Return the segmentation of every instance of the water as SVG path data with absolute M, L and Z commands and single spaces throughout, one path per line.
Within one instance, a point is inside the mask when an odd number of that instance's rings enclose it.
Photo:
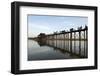
M 76 40 L 78 41 L 63 40 L 48 40 L 43 42 L 39 42 L 38 40 L 38 42 L 33 40 L 28 40 L 28 59 L 29 61 L 36 60 L 48 60 L 63 59 L 74 59 L 83 58 L 87 58 L 87 41 L 80 41 Z

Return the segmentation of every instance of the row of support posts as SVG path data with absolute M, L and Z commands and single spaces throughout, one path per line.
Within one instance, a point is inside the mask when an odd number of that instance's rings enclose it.
M 56 43 L 56 47 L 57 47 L 59 48 L 60 47 L 63 45 L 64 44 L 69 44 L 66 46 L 65 45 L 62 47 L 66 48 L 67 46 L 69 51 L 70 49 L 70 53 L 76 53 L 77 50 L 78 52 L 79 56 L 80 55 L 83 53 L 85 54 L 81 56 L 83 56 L 87 57 L 88 55 L 88 40 L 87 42 L 88 38 L 88 29 L 87 28 L 83 30 L 73 31 L 73 29 L 70 29 L 70 32 L 69 32 L 58 34 L 47 35 L 47 36 L 46 40 L 49 41 L 51 41 L 51 39 L 54 45 L 54 42 L 53 41 L 56 41 L 55 45 Z M 63 40 L 63 44 L 62 44 L 60 44 L 61 46 L 58 47 L 59 46 L 57 46 L 58 44 L 58 40 Z M 83 36 L 82 38 L 82 34 L 83 32 Z M 78 43 L 78 47 L 77 45 Z M 73 49 L 74 47 L 74 51 Z M 67 43 L 66 42 L 67 40 Z

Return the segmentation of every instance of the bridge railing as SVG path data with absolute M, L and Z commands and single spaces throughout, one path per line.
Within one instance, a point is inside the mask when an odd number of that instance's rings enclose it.
M 49 39 L 55 40 L 54 39 L 62 40 L 60 39 L 71 40 L 87 40 L 88 38 L 88 30 L 87 32 L 88 29 L 86 25 L 85 28 L 82 29 L 80 26 L 77 30 L 75 30 L 72 28 L 71 27 L 70 31 L 65 32 L 67 31 L 63 31 L 59 33 L 50 34 L 46 35 L 46 39 L 48 40 Z

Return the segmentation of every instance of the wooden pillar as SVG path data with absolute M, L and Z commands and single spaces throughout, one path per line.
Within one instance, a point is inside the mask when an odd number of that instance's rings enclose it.
M 68 52 L 70 50 L 69 47 L 69 40 L 70 42 L 69 37 L 69 33 L 67 33 L 67 39 L 68 45 L 67 43 L 68 48 Z
M 48 43 L 49 45 L 50 34 L 48 37 Z
M 72 31 L 70 31 L 70 52 L 72 52 Z
M 48 34 L 47 36 L 47 45 L 48 43 Z
M 75 35 L 76 37 L 76 32 L 74 32 L 74 54 L 76 51 L 76 38 Z
M 84 29 L 84 57 L 86 56 L 86 52 L 85 48 L 86 50 L 86 44 L 85 46 L 86 42 L 85 34 L 86 36 L 85 31 Z
M 63 41 L 62 43 L 63 38 L 63 34 L 61 34 L 61 48 L 63 48 Z
M 64 43 L 64 50 L 65 48 L 65 32 L 64 35 L 64 41 L 63 39 Z
M 88 57 L 88 30 L 86 28 L 86 57 Z
M 55 34 L 52 35 L 52 40 L 53 46 L 55 46 L 54 42 L 55 38 Z
M 63 34 L 63 38 L 65 41 L 65 34 Z
M 81 57 L 81 30 L 79 30 L 79 54 Z
M 55 41 L 56 44 L 56 48 L 57 46 L 57 33 L 56 36 L 56 43 Z

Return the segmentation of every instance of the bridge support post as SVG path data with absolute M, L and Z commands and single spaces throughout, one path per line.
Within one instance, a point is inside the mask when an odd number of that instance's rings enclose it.
M 79 54 L 81 57 L 81 31 L 79 29 Z
M 72 31 L 70 31 L 70 51 L 72 54 Z

